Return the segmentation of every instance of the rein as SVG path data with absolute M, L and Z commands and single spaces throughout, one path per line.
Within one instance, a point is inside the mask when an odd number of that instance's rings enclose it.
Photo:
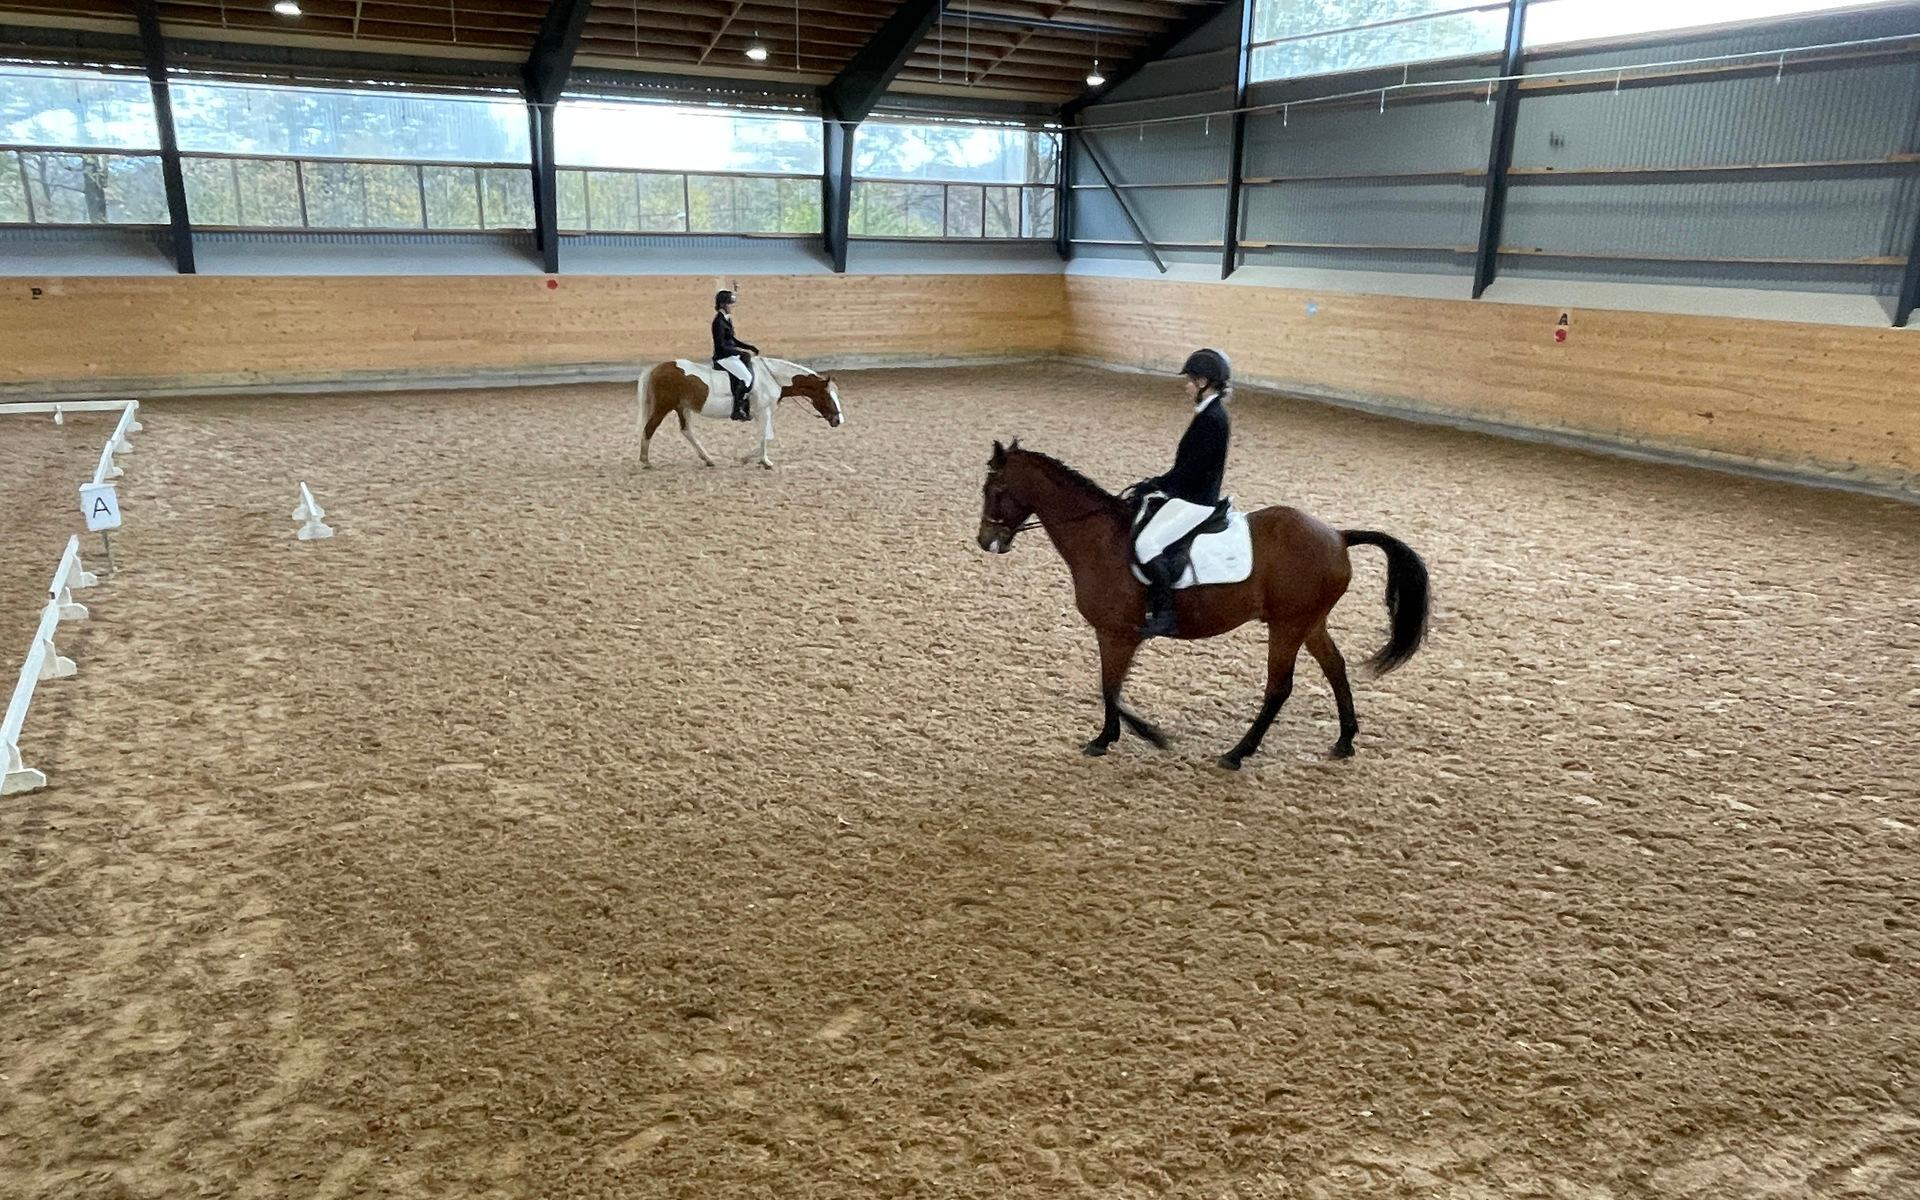
M 1097 507 L 1077 516 L 1061 520 L 1056 524 L 1063 525 L 1072 524 L 1099 515 L 1105 509 Z M 1044 527 L 1044 523 L 1039 518 L 1032 518 L 1009 531 L 1014 534 Z

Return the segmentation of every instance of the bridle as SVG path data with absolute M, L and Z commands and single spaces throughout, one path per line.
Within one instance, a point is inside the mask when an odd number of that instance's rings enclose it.
M 989 520 L 985 522 L 988 526 L 1005 533 L 1009 543 L 1019 533 L 1045 527 L 1043 523 L 1038 517 L 1033 517 L 1016 526 L 1010 526 L 1001 522 Z M 1099 515 L 1106 509 L 1102 506 L 1096 506 L 1078 515 L 1055 522 L 1057 526 L 1071 525 Z

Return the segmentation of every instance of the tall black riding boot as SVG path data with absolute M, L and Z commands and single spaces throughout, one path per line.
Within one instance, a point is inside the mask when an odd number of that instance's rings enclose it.
M 1164 554 L 1142 567 L 1142 571 L 1149 577 L 1145 619 L 1138 632 L 1142 638 L 1167 637 L 1177 634 L 1177 624 L 1174 609 L 1174 568 Z
M 749 385 L 732 374 L 727 374 L 732 394 L 733 407 L 731 418 L 736 421 L 748 421 L 751 416 L 749 400 Z

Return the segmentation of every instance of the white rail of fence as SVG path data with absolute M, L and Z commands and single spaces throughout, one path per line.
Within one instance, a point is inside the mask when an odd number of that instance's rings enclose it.
M 118 411 L 138 401 L 120 400 L 74 400 L 70 401 L 25 402 L 0 402 L 0 416 L 15 414 L 21 415 L 50 414 L 58 416 L 68 413 L 108 411 Z
M 73 660 L 60 656 L 53 639 L 60 622 L 87 619 L 88 609 L 74 600 L 72 591 L 97 585 L 98 578 L 85 570 L 81 560 L 79 534 L 70 535 L 49 586 L 47 600 L 0 725 L 0 796 L 33 791 L 46 785 L 46 774 L 23 764 L 18 744 L 37 686 L 44 680 L 73 676 L 77 668 Z M 138 419 L 139 402 L 130 400 L 0 405 L 0 415 L 53 413 L 57 421 L 70 411 L 120 411 L 120 418 L 103 448 L 92 481 L 98 485 L 123 474 L 113 457 L 133 451 L 127 435 L 144 429 Z

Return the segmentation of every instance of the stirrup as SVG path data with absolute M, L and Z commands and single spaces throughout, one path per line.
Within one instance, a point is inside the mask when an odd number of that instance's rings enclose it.
M 1178 631 L 1177 622 L 1171 607 L 1159 612 L 1149 612 L 1142 624 L 1136 632 L 1141 639 L 1176 636 Z

